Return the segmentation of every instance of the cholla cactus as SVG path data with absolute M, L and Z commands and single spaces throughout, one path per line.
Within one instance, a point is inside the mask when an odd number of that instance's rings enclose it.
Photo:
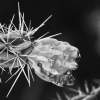
M 31 38 L 39 29 L 40 28 L 45 25 L 45 21 L 46 22 L 53 16 L 51 15 L 38 27 L 34 29 L 32 28 L 28 28 L 24 20 L 24 13 L 23 15 L 21 14 L 19 4 L 18 5 L 19 23 L 19 28 L 16 27 L 13 22 L 14 16 L 13 17 L 8 27 L 5 26 L 0 24 L 0 64 L 0 68 L 4 71 L 6 71 L 8 68 L 11 75 L 11 77 L 5 82 L 8 82 L 13 76 L 17 75 L 17 76 L 7 95 L 7 98 L 13 88 L 19 77 L 20 77 L 21 73 L 23 73 L 30 87 L 30 77 L 32 77 L 34 81 L 34 78 L 32 72 L 32 68 L 35 72 L 35 74 L 45 81 L 50 82 L 58 86 L 71 85 L 73 85 L 74 78 L 71 72 L 77 68 L 77 64 L 75 60 L 78 56 L 79 58 L 79 52 L 77 48 L 71 45 L 67 42 L 59 41 L 53 37 L 62 34 L 60 33 L 45 37 L 44 36 L 48 34 L 48 32 L 33 41 L 32 42 Z M 12 73 L 13 68 L 14 69 L 16 69 L 16 73 Z M 27 75 L 24 69 L 27 67 L 27 71 L 28 73 Z
M 77 86 L 79 87 L 77 89 L 71 88 L 66 88 L 70 91 L 68 95 L 66 92 L 64 92 L 65 100 L 99 100 L 100 98 L 99 99 L 100 91 L 100 80 L 97 80 L 97 84 L 96 81 L 92 82 L 96 84 L 92 86 L 90 91 L 89 87 L 90 83 L 89 85 L 85 80 L 84 87 L 85 91 L 82 90 L 81 87 Z M 52 99 L 55 100 L 63 100 L 59 93 L 56 93 L 57 99 Z

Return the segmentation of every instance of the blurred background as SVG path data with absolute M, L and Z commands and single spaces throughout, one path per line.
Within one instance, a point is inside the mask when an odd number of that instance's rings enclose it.
M 100 78 L 100 50 L 100 1 L 98 0 L 19 0 L 21 11 L 22 12 L 24 12 L 25 16 L 25 20 L 28 26 L 30 22 L 31 19 L 31 25 L 32 27 L 36 27 L 40 25 L 51 13 L 53 16 L 46 24 L 44 27 L 39 30 L 36 34 L 36 38 L 48 31 L 50 32 L 50 35 L 60 32 L 64 34 L 61 35 L 56 37 L 58 39 L 62 41 L 66 41 L 78 48 L 80 51 L 81 57 L 79 62 L 78 70 L 74 71 L 74 75 L 76 79 L 76 84 L 78 85 L 82 85 L 82 84 L 86 79 L 90 84 L 93 78 Z M 31 82 L 31 87 L 29 88 L 27 83 L 26 80 L 23 75 L 20 77 L 17 83 L 9 96 L 8 100 L 52 100 L 52 98 L 56 97 L 56 92 L 60 93 L 63 99 L 63 90 L 67 91 L 67 89 L 65 88 L 60 88 L 50 83 L 45 82 L 39 78 L 34 74 L 35 80 L 35 82 Z M 18 0 L 0 0 L 0 21 L 3 25 L 4 23 L 8 25 L 9 25 L 11 19 L 14 13 L 15 15 L 14 23 L 18 28 Z M 0 77 L 4 80 L 1 80 L 3 84 L 0 84 L 0 100 L 6 100 L 5 96 L 10 88 L 12 83 L 13 83 L 13 80 L 12 80 L 6 84 L 4 84 L 5 77 L 8 74 L 4 74 Z

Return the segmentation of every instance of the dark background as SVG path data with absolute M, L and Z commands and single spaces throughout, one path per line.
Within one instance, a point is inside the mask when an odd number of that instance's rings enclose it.
M 52 34 L 59 33 L 59 32 L 63 33 L 62 35 L 55 37 L 58 39 L 62 41 L 66 41 L 79 48 L 81 56 L 81 58 L 79 62 L 79 68 L 74 72 L 77 81 L 77 85 L 82 83 L 86 80 L 89 84 L 94 78 L 98 78 L 100 77 L 100 73 L 99 66 L 100 68 L 100 63 L 99 58 L 100 60 L 99 50 L 96 46 L 97 40 L 99 39 L 98 35 L 99 33 L 95 27 L 95 22 L 91 22 L 95 20 L 95 16 L 94 12 L 98 10 L 97 17 L 100 10 L 100 1 L 98 0 L 19 0 L 21 11 L 22 12 L 24 12 L 25 16 L 25 20 L 27 24 L 28 25 L 31 19 L 31 24 L 33 27 L 37 27 L 39 25 L 51 14 L 54 16 L 48 21 L 44 27 L 39 30 L 36 34 L 36 38 L 48 31 L 50 31 L 50 35 Z M 63 93 L 62 93 L 65 88 L 60 88 L 50 83 L 45 82 L 37 77 L 38 76 L 34 75 L 35 79 L 35 83 L 31 82 L 31 87 L 29 88 L 27 83 L 23 75 L 22 75 L 9 96 L 8 100 L 49 100 L 55 97 L 56 97 L 56 92 L 60 93 L 63 98 Z M 17 27 L 18 27 L 18 1 L 16 0 L 0 0 L 0 22 L 3 24 L 9 24 L 13 14 L 15 14 L 15 18 L 14 22 Z M 5 96 L 7 93 L 13 81 L 10 81 L 10 82 L 6 84 L 2 83 L 0 87 L 0 100 L 6 100 Z M 94 14 L 93 17 L 92 16 L 91 18 L 92 14 Z

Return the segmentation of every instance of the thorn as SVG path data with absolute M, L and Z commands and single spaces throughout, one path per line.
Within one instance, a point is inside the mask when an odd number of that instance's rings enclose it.
M 16 83 L 18 79 L 22 72 L 22 70 L 21 70 L 15 80 L 8 93 L 6 97 L 8 98 L 9 95 Z
M 36 31 L 37 32 L 41 27 L 43 27 L 48 20 L 53 16 L 51 15 L 44 21 L 42 21 L 44 22 L 37 27 L 38 28 L 32 29 L 34 30 L 26 35 L 29 37 L 31 36 L 29 35 L 34 35 Z
M 46 32 L 46 33 L 39 37 L 37 40 L 39 40 L 48 34 L 50 32 Z
M 11 59 L 4 62 L 0 64 L 1 65 L 3 65 L 8 62 L 14 59 L 16 57 L 12 58 Z
M 0 34 L 0 38 L 3 43 L 7 43 L 6 42 L 3 37 L 4 34 L 2 34 L 1 36 Z
M 9 71 L 11 75 L 12 74 L 12 70 L 15 64 L 15 62 L 17 59 L 17 57 L 15 57 L 13 63 L 11 64 L 13 65 L 9 67 Z
M 89 90 L 87 82 L 85 80 L 85 87 L 86 93 L 89 93 Z
M 15 13 L 12 18 L 8 27 L 8 31 L 10 30 L 12 23 L 13 25 L 13 19 L 14 21 Z
M 52 35 L 46 38 L 51 38 L 62 34 L 63 33 L 58 33 L 53 35 Z
M 6 50 L 6 46 L 1 52 L 0 50 L 0 55 Z
M 21 63 L 20 59 L 22 58 L 18 57 L 19 60 L 18 60 L 21 68 L 26 79 L 29 85 L 29 80 L 24 70 L 25 64 L 23 68 L 23 65 Z
M 62 100 L 61 96 L 57 93 L 56 92 L 57 98 L 58 100 Z
M 20 10 L 20 6 L 18 1 L 18 9 L 19 21 L 19 30 L 20 30 L 22 25 L 20 24 L 22 24 L 21 21 L 22 23 L 21 16 L 22 16 Z
M 28 65 L 27 66 L 28 75 L 29 83 L 29 88 L 30 86 L 30 73 Z
M 18 73 L 21 68 L 20 68 L 12 75 L 11 76 L 11 77 L 6 80 L 5 83 L 6 83 L 10 80 Z
M 0 67 L 2 70 L 1 74 L 4 72 L 2 71 L 6 71 L 5 70 L 1 65 Z
M 13 16 L 10 23 L 8 27 L 7 38 L 7 44 L 8 42 L 11 31 L 10 33 L 11 29 L 12 31 L 11 26 L 12 26 L 15 15 L 13 15 Z
M 55 34 L 44 38 L 35 40 L 36 41 L 40 41 L 38 40 L 42 41 L 41 40 L 50 38 L 63 34 L 61 33 L 57 33 L 59 34 Z

